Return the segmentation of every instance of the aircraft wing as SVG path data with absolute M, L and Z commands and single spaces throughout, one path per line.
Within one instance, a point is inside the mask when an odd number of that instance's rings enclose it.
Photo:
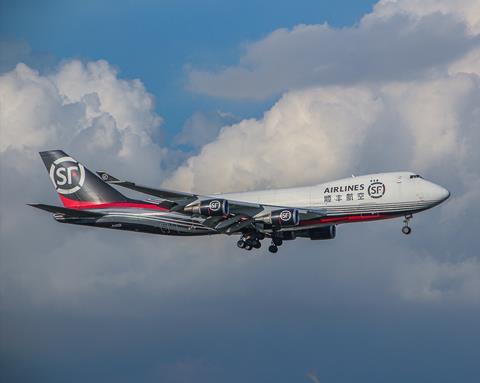
M 196 201 L 199 197 L 198 195 L 189 193 L 174 191 L 167 189 L 158 189 L 136 184 L 136 183 L 128 181 L 122 181 L 112 176 L 104 171 L 97 171 L 97 174 L 107 183 L 127 188 L 131 190 L 156 197 L 165 201 L 161 204 L 172 210 L 179 210 L 190 203 Z
M 229 213 L 228 217 L 216 216 L 218 217 L 209 217 L 205 220 L 204 224 L 217 230 L 229 234 L 244 230 L 255 225 L 258 218 L 272 211 L 282 209 L 297 209 L 301 220 L 309 220 L 324 217 L 326 214 L 324 210 L 318 210 L 304 209 L 293 207 L 268 205 L 231 200 L 228 200 L 229 208 Z M 134 191 L 153 196 L 162 200 L 157 203 L 168 208 L 172 211 L 182 211 L 186 207 L 197 202 L 213 199 L 222 199 L 222 196 L 206 196 L 190 193 L 180 192 L 167 189 L 158 189 L 140 185 L 134 183 L 129 181 L 122 181 L 103 171 L 98 171 L 97 174 L 107 183 L 124 187 Z

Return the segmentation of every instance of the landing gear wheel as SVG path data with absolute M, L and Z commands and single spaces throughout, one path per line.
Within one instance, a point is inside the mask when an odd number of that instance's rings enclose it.
M 270 252 L 274 254 L 277 253 L 278 249 L 279 248 L 275 245 L 274 244 L 270 245 L 268 249 L 269 251 Z
M 402 229 L 402 233 L 406 235 L 409 235 L 410 234 L 412 229 L 408 226 L 403 226 Z
M 242 249 L 245 248 L 246 244 L 244 240 L 240 239 L 242 240 L 240 240 L 237 242 L 237 246 Z
M 276 246 L 281 246 L 283 244 L 283 240 L 281 238 L 273 237 L 272 239 L 272 243 Z
M 248 244 L 248 245 L 245 246 L 245 250 L 249 250 L 248 251 L 252 250 L 252 246 Z
M 261 243 L 260 241 L 256 241 L 253 245 L 254 248 L 256 249 L 260 249 L 261 247 Z

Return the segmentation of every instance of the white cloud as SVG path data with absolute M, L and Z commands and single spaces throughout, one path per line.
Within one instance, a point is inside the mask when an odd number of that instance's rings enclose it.
M 477 150 L 473 142 L 478 142 L 478 133 L 474 126 L 479 107 L 480 81 L 477 75 L 458 74 L 432 80 L 386 83 L 380 86 L 334 87 L 321 87 L 286 93 L 260 120 L 245 120 L 238 124 L 224 127 L 215 141 L 204 146 L 199 154 L 190 158 L 167 183 L 171 187 L 178 187 L 199 192 L 206 192 L 214 187 L 217 191 L 226 191 L 308 184 L 373 168 L 379 170 L 413 170 L 430 172 L 436 175 L 442 169 L 454 173 L 462 168 L 471 170 L 459 175 L 480 177 L 479 171 L 470 167 L 478 158 Z
M 137 167 L 143 167 L 142 176 L 147 176 L 156 183 L 161 179 L 160 162 L 166 151 L 153 141 L 163 120 L 155 113 L 153 97 L 147 92 L 140 80 L 125 80 L 118 78 L 117 72 L 105 61 L 90 62 L 85 64 L 77 60 L 63 63 L 57 71 L 49 75 L 42 75 L 23 64 L 18 64 L 15 69 L 0 76 L 0 153 L 6 153 L 12 150 L 33 152 L 50 148 L 63 148 L 80 157 L 92 160 L 99 159 L 108 169 L 124 168 L 134 172 Z
M 97 282 L 84 276 L 79 280 L 68 272 L 78 270 L 74 265 L 67 265 L 68 270 L 60 270 L 55 267 L 64 265 L 65 253 L 79 254 L 83 252 L 81 244 L 88 243 L 93 255 L 102 248 L 101 233 L 89 240 L 88 233 L 81 232 L 73 236 L 57 237 L 45 230 L 44 219 L 50 222 L 49 217 L 33 210 L 25 204 L 39 201 L 58 205 L 58 200 L 48 181 L 48 176 L 37 151 L 57 148 L 64 149 L 94 170 L 101 166 L 113 172 L 133 176 L 141 169 L 137 178 L 143 178 L 153 184 L 158 183 L 162 178 L 163 169 L 161 164 L 166 150 L 155 143 L 153 138 L 160 126 L 162 120 L 154 111 L 153 98 L 138 80 L 120 80 L 115 70 L 104 61 L 92 62 L 84 64 L 75 60 L 64 63 L 54 72 L 49 75 L 42 75 L 23 64 L 18 64 L 15 69 L 0 76 L 0 167 L 2 178 L 0 185 L 0 207 L 3 215 L 0 223 L 2 263 L 2 293 L 6 295 L 5 286 L 19 288 L 17 281 L 22 280 L 24 285 L 42 295 L 45 291 L 44 280 L 52 282 L 50 298 L 56 296 L 55 290 L 72 291 L 81 291 L 88 285 L 90 289 Z M 89 262 L 86 272 L 97 266 L 94 262 Z M 37 252 L 43 253 L 43 259 L 36 259 Z M 29 237 L 27 242 L 21 240 L 25 234 Z M 36 265 L 32 270 L 28 265 Z
M 356 89 L 322 88 L 286 94 L 261 120 L 245 120 L 238 124 L 223 128 L 216 140 L 204 146 L 198 156 L 191 157 L 184 166 L 177 170 L 172 180 L 168 181 L 168 185 L 201 192 L 218 191 L 241 190 L 297 184 L 313 183 L 325 177 L 333 177 L 337 174 L 349 171 L 350 167 L 363 143 L 367 129 L 374 121 L 381 107 L 373 91 L 361 88 Z
M 396 15 L 402 13 L 419 18 L 436 13 L 455 17 L 460 21 L 466 24 L 469 33 L 475 35 L 480 33 L 480 3 L 476 0 L 457 0 L 453 1 L 449 0 L 381 0 L 374 6 L 374 10 L 372 14 L 364 18 L 366 19 L 391 17 Z
M 146 90 L 140 80 L 123 80 L 119 78 L 116 70 L 104 60 L 85 63 L 76 60 L 65 63 L 51 79 L 58 89 L 59 94 L 65 97 L 65 103 L 81 102 L 90 95 L 96 95 L 97 99 L 88 104 L 91 108 L 87 109 L 87 118 L 92 119 L 104 112 L 113 115 L 119 130 L 132 130 L 141 137 L 151 135 L 160 126 L 162 119 L 154 113 L 154 99 Z
M 452 63 L 449 67 L 449 74 L 462 73 L 473 73 L 480 74 L 480 48 L 475 48 L 477 49 L 473 49 L 464 56 Z
M 212 96 L 239 99 L 264 99 L 288 90 L 314 85 L 351 84 L 355 82 L 373 82 L 391 80 L 416 79 L 447 70 L 448 64 L 462 56 L 474 46 L 478 46 L 478 1 L 387 1 L 379 3 L 371 14 L 365 16 L 358 25 L 348 28 L 334 29 L 325 24 L 309 25 L 298 25 L 291 29 L 277 29 L 264 38 L 247 44 L 238 64 L 212 71 L 195 68 L 188 69 L 188 87 L 191 91 Z

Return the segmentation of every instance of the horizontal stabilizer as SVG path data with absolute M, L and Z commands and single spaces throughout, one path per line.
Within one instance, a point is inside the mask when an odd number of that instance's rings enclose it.
M 86 217 L 97 218 L 102 216 L 105 214 L 100 213 L 82 210 L 74 209 L 50 205 L 42 204 L 27 204 L 30 206 L 52 213 L 57 214 L 61 214 L 72 217 Z

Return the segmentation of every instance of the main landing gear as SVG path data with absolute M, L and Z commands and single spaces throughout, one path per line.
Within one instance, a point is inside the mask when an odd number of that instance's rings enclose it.
M 409 224 L 410 218 L 411 220 L 413 216 L 410 214 L 411 215 L 406 215 L 404 221 L 403 220 L 404 225 L 402 228 L 402 233 L 406 235 L 408 235 L 410 234 L 412 230 L 409 226 Z
M 237 241 L 237 245 L 238 247 L 249 251 L 253 249 L 253 248 L 257 249 L 261 249 L 261 244 L 260 240 L 264 239 L 265 237 L 263 234 L 259 233 L 257 234 L 251 234 L 243 235 L 241 239 Z
M 237 246 L 242 249 L 249 251 L 253 249 L 261 249 L 261 241 L 265 238 L 265 234 L 258 232 L 254 232 L 252 233 L 246 233 L 242 236 L 240 240 L 237 241 Z M 270 253 L 274 254 L 278 252 L 278 247 L 283 244 L 283 239 L 278 237 L 274 236 L 272 238 L 271 244 L 268 248 Z

